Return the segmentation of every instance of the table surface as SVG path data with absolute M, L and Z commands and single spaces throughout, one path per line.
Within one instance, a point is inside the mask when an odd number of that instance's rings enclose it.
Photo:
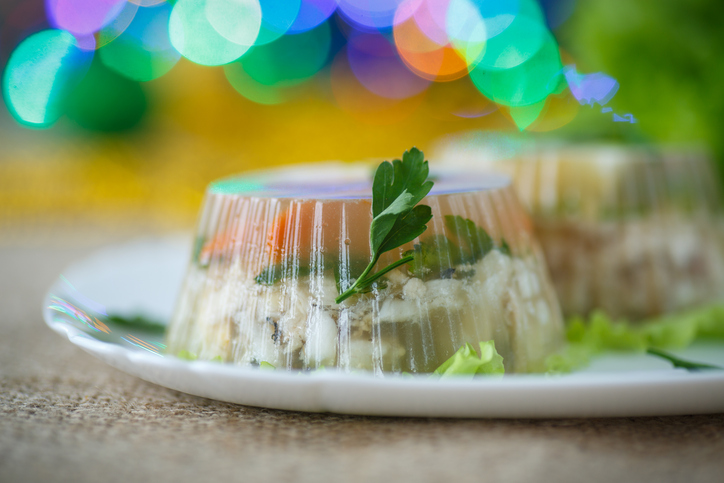
M 264 480 L 313 482 L 366 480 L 432 482 L 529 481 L 586 482 L 611 481 L 676 481 L 697 482 L 720 481 L 724 472 L 724 415 L 641 418 L 540 420 L 466 420 L 364 417 L 288 412 L 241 406 L 199 398 L 159 387 L 127 375 L 100 362 L 49 330 L 41 319 L 41 301 L 45 291 L 67 264 L 83 257 L 99 243 L 51 243 L 46 242 L 0 246 L 0 468 L 0 482 L 68 481 L 77 482 L 139 481 L 172 482 L 191 480 L 219 482 Z

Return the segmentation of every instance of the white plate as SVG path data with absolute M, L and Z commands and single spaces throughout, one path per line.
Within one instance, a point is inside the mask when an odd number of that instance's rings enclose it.
M 140 314 L 168 321 L 190 252 L 190 237 L 178 237 L 144 240 L 102 250 L 68 268 L 48 292 L 43 309 L 45 321 L 55 331 L 65 335 L 69 341 L 118 369 L 156 384 L 195 395 L 241 404 L 291 410 L 396 416 L 493 417 L 550 417 L 645 416 L 724 412 L 724 371 L 691 373 L 670 367 L 667 362 L 646 355 L 622 354 L 601 357 L 586 371 L 564 376 L 506 376 L 502 379 L 446 380 L 395 377 L 379 378 L 362 374 L 343 374 L 331 371 L 304 374 L 236 367 L 229 364 L 185 361 L 162 355 L 162 339 L 140 330 L 101 325 L 96 322 L 105 313 L 128 315 Z M 724 365 L 724 344 L 698 344 L 677 354 L 703 362 Z

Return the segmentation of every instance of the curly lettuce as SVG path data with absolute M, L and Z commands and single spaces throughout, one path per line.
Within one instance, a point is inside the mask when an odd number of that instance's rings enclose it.
M 724 305 L 717 304 L 691 310 L 686 312 L 659 317 L 644 323 L 635 325 L 624 321 L 615 321 L 601 311 L 594 312 L 587 321 L 580 317 L 572 318 L 568 324 L 566 334 L 568 344 L 563 350 L 548 357 L 546 361 L 546 371 L 553 374 L 570 372 L 587 366 L 593 357 L 605 351 L 647 352 L 652 355 L 657 355 L 663 349 L 682 349 L 688 347 L 696 340 L 724 340 Z
M 479 342 L 480 356 L 472 344 L 467 343 L 460 348 L 456 353 L 437 368 L 433 373 L 444 378 L 460 376 L 471 378 L 477 375 L 498 375 L 502 376 L 505 372 L 503 364 L 503 358 L 496 352 L 494 341 L 491 340 Z

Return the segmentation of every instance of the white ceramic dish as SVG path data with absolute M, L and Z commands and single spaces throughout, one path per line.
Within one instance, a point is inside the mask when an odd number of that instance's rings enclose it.
M 195 395 L 241 404 L 291 410 L 393 416 L 466 417 L 589 417 L 644 416 L 724 412 L 724 371 L 692 373 L 670 367 L 667 362 L 646 355 L 616 354 L 601 357 L 585 371 L 565 376 L 506 376 L 502 379 L 444 380 L 396 377 L 378 378 L 364 374 L 345 374 L 329 371 L 302 374 L 236 367 L 228 364 L 186 361 L 162 355 L 162 337 L 136 329 L 106 326 L 95 319 L 94 314 L 144 315 L 161 320 L 168 320 L 190 252 L 190 236 L 143 240 L 102 250 L 69 267 L 51 288 L 44 302 L 43 313 L 47 324 L 74 344 L 118 369 L 156 384 Z M 712 364 L 724 365 L 724 344 L 700 344 L 676 354 Z

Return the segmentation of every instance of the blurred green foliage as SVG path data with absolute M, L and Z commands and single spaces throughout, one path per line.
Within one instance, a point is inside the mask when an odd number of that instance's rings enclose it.
M 620 84 L 620 89 L 609 105 L 619 114 L 632 113 L 639 122 L 634 125 L 611 122 L 611 114 L 602 114 L 599 108 L 583 107 L 581 115 L 562 131 L 571 135 L 584 135 L 625 140 L 648 139 L 652 141 L 682 144 L 704 144 L 712 149 L 721 167 L 724 160 L 724 138 L 721 134 L 724 126 L 724 90 L 721 83 L 724 78 L 724 27 L 724 2 L 719 0 L 580 0 L 572 16 L 556 33 L 562 47 L 574 57 L 579 71 L 587 73 L 601 71 L 616 78 Z

